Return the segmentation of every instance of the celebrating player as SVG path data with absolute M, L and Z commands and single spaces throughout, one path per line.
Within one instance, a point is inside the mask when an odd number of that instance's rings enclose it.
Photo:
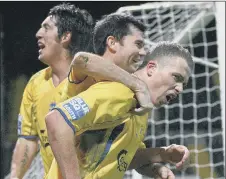
M 64 102 L 58 106 L 47 116 L 46 121 L 48 130 L 48 134 L 51 146 L 64 178 L 122 178 L 125 171 L 129 168 L 135 168 L 141 173 L 147 174 L 147 166 L 152 162 L 167 162 L 183 164 L 188 157 L 188 152 L 186 148 L 182 147 L 181 153 L 177 150 L 178 157 L 175 159 L 168 155 L 169 150 L 178 146 L 171 146 L 165 150 L 164 148 L 154 150 L 152 149 L 141 149 L 145 147 L 142 141 L 144 137 L 147 126 L 147 113 L 141 116 L 132 114 L 131 110 L 136 107 L 137 103 L 133 92 L 128 88 L 120 83 L 110 82 L 101 82 L 92 86 L 86 91 L 71 99 Z M 163 43 L 156 47 L 147 57 L 149 60 L 145 67 L 135 73 L 138 79 L 144 81 L 151 93 L 151 101 L 156 106 L 161 106 L 177 96 L 183 89 L 182 84 L 186 83 L 191 72 L 192 66 L 192 61 L 190 53 L 177 44 Z M 141 44 L 142 34 L 138 27 L 127 21 L 120 21 L 121 15 L 108 15 L 104 20 L 97 23 L 94 32 L 94 44 L 95 52 L 107 59 L 114 61 L 116 64 L 122 67 L 131 62 L 136 62 L 135 57 L 139 58 L 139 54 L 143 49 L 143 45 Z M 114 34 L 109 34 L 109 28 L 119 29 L 108 23 L 118 21 L 121 26 L 129 29 L 129 34 L 118 36 Z M 58 175 L 57 166 L 53 167 L 48 176 L 50 178 L 54 178 Z M 84 58 L 84 61 L 89 62 L 89 58 Z M 105 29 L 106 36 L 102 36 Z M 102 31 L 97 29 L 101 26 Z M 123 59 L 123 61 L 116 61 L 119 59 Z

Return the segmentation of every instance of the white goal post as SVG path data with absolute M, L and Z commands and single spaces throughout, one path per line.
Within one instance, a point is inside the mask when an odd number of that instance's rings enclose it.
M 224 132 L 223 135 L 225 137 L 225 98 L 225 58 L 225 49 L 226 51 L 225 44 L 225 32 L 226 34 L 225 27 L 225 2 L 216 2 L 216 10 L 217 28 L 217 39 L 221 39 L 220 45 L 218 47 L 219 70 L 220 76 L 221 102 L 221 106 L 223 110 L 221 110 L 222 121 L 223 131 Z M 225 154 L 225 138 L 224 138 L 223 142 L 224 150 L 224 157 L 226 157 Z

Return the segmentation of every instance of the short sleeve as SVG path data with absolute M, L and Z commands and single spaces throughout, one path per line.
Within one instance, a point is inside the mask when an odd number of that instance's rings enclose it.
M 32 92 L 32 82 L 29 81 L 24 91 L 20 108 L 20 112 L 18 116 L 18 137 L 22 137 L 30 139 L 34 139 L 38 136 L 34 121 L 34 104 Z

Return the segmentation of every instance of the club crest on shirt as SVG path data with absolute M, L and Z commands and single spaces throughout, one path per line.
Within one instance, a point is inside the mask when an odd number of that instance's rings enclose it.
M 88 106 L 82 98 L 78 97 L 77 97 L 75 98 L 74 98 L 70 100 L 65 104 L 63 106 L 68 112 L 70 115 L 72 119 L 73 120 L 77 120 L 86 115 L 90 110 Z
M 117 168 L 120 172 L 125 171 L 126 171 L 126 170 L 128 166 L 128 164 L 125 159 L 128 152 L 128 151 L 123 149 L 123 150 L 120 151 L 117 157 L 118 167 Z

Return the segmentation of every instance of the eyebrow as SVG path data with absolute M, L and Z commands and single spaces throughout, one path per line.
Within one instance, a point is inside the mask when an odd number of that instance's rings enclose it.
M 40 25 L 43 27 L 49 27 L 51 26 L 47 23 L 44 23 Z
M 145 45 L 144 40 L 137 40 L 134 42 L 138 43 L 136 42 L 141 43 L 142 43 L 143 47 Z

